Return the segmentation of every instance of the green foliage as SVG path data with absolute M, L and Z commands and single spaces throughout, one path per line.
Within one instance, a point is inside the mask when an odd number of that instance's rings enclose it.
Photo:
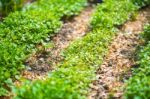
M 55 16 L 61 17 L 66 16 L 70 16 L 79 14 L 80 11 L 82 11 L 80 10 L 84 8 L 82 7 L 87 5 L 87 0 L 75 0 L 77 1 L 73 0 L 51 0 L 49 1 L 45 0 L 41 0 L 38 2 L 32 3 L 31 5 L 24 8 L 24 10 L 30 10 L 30 11 L 32 10 L 39 11 L 43 9 L 48 10 L 51 12 L 54 12 Z
M 7 89 L 8 85 L 4 82 L 8 80 L 7 79 L 16 77 L 15 76 L 15 75 L 19 75 L 20 71 L 21 70 L 25 67 L 24 62 L 30 54 L 34 51 L 36 51 L 36 45 L 38 44 L 42 44 L 44 41 L 48 36 L 52 36 L 58 31 L 61 26 L 62 22 L 59 20 L 64 16 L 76 15 L 86 4 L 86 0 L 79 1 L 67 0 L 61 0 L 62 2 L 57 1 L 59 0 L 54 0 L 52 1 L 56 3 L 63 8 L 69 8 L 71 9 L 66 9 L 67 12 L 72 13 L 70 14 L 64 13 L 64 10 L 57 8 L 59 7 L 54 8 L 56 4 L 49 3 L 53 0 L 41 0 L 39 3 L 41 4 L 36 4 L 36 1 L 33 5 L 38 7 L 39 5 L 40 10 L 33 9 L 28 8 L 30 9 L 22 11 L 12 13 L 7 17 L 5 19 L 2 23 L 0 23 L 0 73 L 0 96 L 7 94 Z M 58 12 L 54 10 L 50 10 L 53 5 L 53 9 L 57 9 Z M 76 8 L 76 11 L 72 9 L 73 7 Z M 59 12 L 60 16 L 56 16 L 57 14 Z M 49 6 L 47 5 L 42 5 L 45 4 L 49 4 Z
M 96 30 L 90 33 L 91 34 L 87 36 L 81 40 L 79 40 L 73 43 L 73 46 L 70 46 L 64 53 L 65 57 L 66 57 L 64 61 L 60 64 L 58 69 L 52 73 L 50 73 L 48 78 L 44 81 L 39 81 L 32 83 L 31 87 L 27 86 L 29 85 L 27 84 L 21 87 L 21 89 L 17 91 L 18 95 L 16 98 L 17 99 L 21 99 L 22 97 L 26 99 L 31 99 L 36 97 L 36 99 L 48 99 L 46 98 L 53 99 L 64 99 L 62 98 L 69 99 L 81 99 L 86 97 L 84 96 L 87 92 L 88 84 L 89 84 L 94 76 L 94 73 L 93 73 L 101 63 L 103 59 L 103 56 L 107 50 L 106 50 L 108 43 L 111 39 L 111 36 L 113 36 L 113 32 L 109 31 L 111 30 L 106 30 L 102 29 L 100 30 Z M 37 98 L 37 94 L 41 94 L 38 96 Z M 108 32 L 104 34 L 103 35 L 104 32 Z M 80 44 L 80 49 L 79 47 Z M 98 38 L 97 36 L 98 34 Z
M 22 86 L 15 88 L 13 88 L 13 92 L 16 94 L 15 99 L 34 99 L 32 98 L 39 99 L 82 99 L 86 98 L 87 92 L 89 85 L 94 78 L 96 70 L 102 62 L 103 61 L 103 57 L 106 53 L 107 52 L 107 48 L 112 38 L 115 34 L 117 29 L 114 25 L 120 25 L 124 22 L 130 18 L 128 18 L 136 9 L 137 11 L 137 7 L 132 4 L 133 3 L 128 0 L 106 0 L 102 5 L 98 5 L 97 9 L 94 15 L 93 16 L 92 22 L 91 22 L 93 27 L 91 32 L 86 35 L 86 36 L 75 41 L 65 50 L 64 50 L 62 54 L 64 57 L 64 61 L 63 61 L 58 65 L 58 69 L 50 73 L 48 77 L 44 81 L 40 81 L 40 80 L 32 82 L 28 82 Z M 120 4 L 117 7 L 116 4 Z M 114 10 L 109 10 L 112 9 Z M 117 18 L 118 20 L 115 19 Z
M 16 12 L 14 13 L 9 15 L 0 25 L 0 48 L 0 82 L 1 80 L 0 84 L 3 86 L 4 81 L 13 76 L 19 74 L 19 71 L 23 69 L 24 65 L 24 61 L 27 57 L 33 50 L 31 49 L 34 49 L 36 44 L 40 43 L 41 41 L 50 35 L 54 34 L 56 30 L 60 27 L 60 21 L 55 18 L 51 17 L 53 16 L 47 16 L 50 14 L 45 13 L 45 18 L 43 17 L 34 17 L 34 15 L 26 13 L 20 12 Z
M 2 15 L 7 15 L 9 12 L 21 9 L 23 7 L 24 3 L 25 0 L 0 0 L 0 11 Z
M 150 99 L 150 93 L 149 95 L 150 91 L 150 42 L 147 45 L 142 48 L 141 49 L 139 54 L 138 55 L 139 60 L 138 62 L 140 66 L 138 69 L 134 69 L 133 73 L 133 77 L 127 82 L 127 87 L 125 89 L 125 98 L 128 99 Z M 149 39 L 150 41 L 149 37 L 150 36 L 148 35 L 150 32 L 150 25 L 148 25 L 145 29 L 144 35 L 148 41 Z M 146 37 L 147 35 L 148 37 Z
M 140 7 L 143 6 L 150 5 L 150 0 L 131 0 L 133 3 Z
M 142 36 L 146 41 L 150 41 L 150 25 L 147 25 L 145 28 L 143 34 L 142 32 Z
M 111 28 L 115 26 L 117 26 L 124 23 L 124 22 L 130 18 L 128 14 L 128 13 L 132 14 L 132 11 L 136 10 L 138 8 L 128 0 L 115 0 L 115 2 L 112 0 L 107 0 L 104 2 L 108 4 L 106 5 L 101 5 L 101 7 L 98 6 L 97 11 L 98 12 L 94 14 L 92 23 L 91 23 L 93 28 L 94 26 L 95 28 L 100 27 L 104 27 Z M 118 3 L 119 1 L 119 5 Z M 122 6 L 123 5 L 125 6 Z M 121 12 L 123 13 L 120 13 Z

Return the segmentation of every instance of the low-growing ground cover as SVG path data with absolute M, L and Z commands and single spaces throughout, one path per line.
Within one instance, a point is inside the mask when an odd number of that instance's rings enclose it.
M 48 72 L 54 69 L 55 69 L 57 63 L 58 63 L 64 58 L 60 55 L 62 50 L 68 47 L 71 42 L 79 38 L 81 38 L 86 35 L 87 31 L 89 31 L 89 25 L 92 14 L 94 11 L 94 7 L 89 6 L 84 9 L 83 9 L 79 15 L 70 18 L 68 19 L 70 20 L 66 19 L 58 33 L 53 37 L 52 36 L 51 42 L 47 41 L 50 43 L 52 42 L 52 44 L 50 44 L 54 47 L 43 47 L 37 51 L 38 52 L 32 54 L 31 57 L 28 58 L 25 63 L 26 63 L 26 65 L 27 69 L 22 72 L 22 77 L 20 78 L 25 78 L 27 79 L 34 80 L 38 78 L 44 78 L 46 73 Z
M 114 36 L 118 31 L 117 27 L 121 27 L 120 25 L 124 24 L 128 20 L 135 17 L 136 14 L 132 16 L 138 9 L 147 5 L 150 4 L 149 0 L 110 0 L 104 0 L 103 3 L 97 6 L 91 22 L 91 31 L 86 36 L 75 41 L 66 49 L 62 53 L 63 60 L 57 65 L 57 69 L 50 72 L 48 77 L 44 78 L 46 80 L 28 81 L 22 85 L 15 87 L 11 84 L 15 79 L 19 78 L 18 75 L 20 75 L 20 71 L 25 68 L 25 60 L 30 57 L 30 55 L 38 51 L 37 47 L 40 46 L 45 46 L 52 36 L 56 33 L 62 33 L 58 32 L 63 23 L 59 20 L 65 19 L 69 19 L 72 15 L 78 15 L 81 10 L 87 5 L 87 0 L 39 0 L 31 4 L 27 6 L 21 11 L 12 13 L 7 17 L 0 24 L 0 89 L 0 96 L 6 95 L 11 96 L 9 92 L 7 91 L 11 91 L 11 87 L 13 90 L 13 95 L 15 99 L 75 99 L 82 99 L 86 98 L 88 93 L 89 85 L 95 78 L 95 73 L 99 67 L 102 63 L 104 57 L 108 51 L 108 47 Z M 149 55 L 149 42 L 147 42 L 140 52 L 139 56 L 139 60 L 140 68 L 134 70 L 134 76 L 128 81 L 126 91 L 125 98 L 144 98 L 146 99 L 150 97 L 147 95 L 149 92 L 149 66 L 148 68 L 149 62 L 148 63 Z M 146 41 L 149 41 L 149 32 L 150 30 L 149 25 L 145 30 L 143 37 L 144 37 Z
M 136 50 L 138 46 L 140 46 L 141 43 L 140 34 L 143 30 L 143 28 L 149 17 L 149 8 L 147 7 L 145 7 L 136 12 L 136 17 L 134 13 L 134 18 L 132 15 L 131 19 L 126 22 L 119 28 L 119 32 L 117 34 L 113 39 L 108 47 L 108 52 L 104 58 L 103 62 L 99 67 L 97 70 L 96 75 L 96 77 L 97 79 L 93 81 L 90 85 L 89 99 L 123 99 L 125 98 L 122 98 L 124 93 L 123 87 L 126 85 L 125 81 L 130 77 L 132 76 L 131 70 L 132 68 L 133 67 L 137 65 L 135 61 L 137 61 L 135 59 L 137 50 Z
M 36 45 L 39 44 L 43 45 L 42 44 L 47 37 L 53 35 L 58 31 L 62 24 L 62 22 L 60 21 L 63 16 L 67 16 L 68 17 L 73 15 L 77 15 L 87 3 L 87 1 L 85 0 L 79 1 L 81 0 L 75 0 L 77 1 L 71 0 L 41 0 L 39 1 L 34 3 L 24 8 L 24 10 L 22 11 L 12 13 L 7 17 L 5 18 L 3 22 L 0 23 L 0 74 L 0 96 L 5 95 L 7 94 L 9 89 L 7 83 L 12 81 L 11 80 L 10 78 L 17 78 L 16 74 L 17 75 L 19 75 L 20 71 L 21 70 L 25 67 L 24 65 L 24 61 L 26 60 L 30 53 L 36 51 Z
M 40 81 L 40 80 L 32 82 L 28 82 L 22 86 L 20 86 L 16 89 L 15 87 L 14 90 L 13 90 L 15 94 L 15 99 L 30 99 L 34 98 L 39 99 L 63 99 L 61 98 L 68 99 L 79 99 L 86 98 L 88 87 L 90 83 L 93 79 L 95 75 L 94 73 L 95 73 L 99 65 L 102 63 L 103 57 L 107 51 L 107 48 L 110 42 L 117 31 L 116 25 L 117 26 L 118 26 L 122 24 L 128 20 L 131 14 L 135 12 L 138 8 L 138 7 L 128 0 L 108 0 L 103 3 L 104 4 L 98 5 L 98 6 L 91 23 L 92 27 L 92 31 L 84 37 L 72 43 L 62 54 L 64 57 L 64 61 L 63 61 L 58 65 L 58 69 L 50 73 L 48 77 L 44 81 Z
M 150 97 L 150 70 L 150 43 L 149 44 L 150 36 L 149 38 L 150 32 L 150 25 L 146 26 L 146 27 L 144 31 L 143 36 L 145 38 L 146 42 L 147 43 L 143 46 L 141 48 L 138 54 L 138 59 L 139 67 L 134 69 L 133 70 L 133 77 L 131 77 L 127 83 L 127 85 L 125 89 L 125 98 L 128 99 L 149 99 Z

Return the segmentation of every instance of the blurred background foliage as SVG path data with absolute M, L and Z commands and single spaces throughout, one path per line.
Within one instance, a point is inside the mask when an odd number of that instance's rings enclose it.
M 7 13 L 11 13 L 10 12 L 22 9 L 23 6 L 28 3 L 34 1 L 32 0 L 0 0 L 0 14 L 1 16 L 5 16 L 9 14 Z
M 0 0 L 0 17 L 4 17 L 8 15 L 9 13 L 17 10 L 21 10 L 23 7 L 24 6 L 27 4 L 28 4 L 34 1 L 41 1 L 39 0 Z M 100 3 L 104 0 L 88 0 L 88 2 L 93 3 Z

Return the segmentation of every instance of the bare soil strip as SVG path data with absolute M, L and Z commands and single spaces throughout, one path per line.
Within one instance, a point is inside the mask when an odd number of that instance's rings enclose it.
M 132 74 L 131 73 L 131 68 L 135 66 L 136 64 L 135 59 L 136 49 L 141 43 L 140 38 L 140 34 L 143 30 L 144 24 L 148 22 L 148 20 L 150 17 L 150 8 L 145 8 L 141 11 L 140 11 L 138 16 L 137 16 L 136 20 L 132 21 L 127 21 L 129 22 L 125 23 L 120 31 L 117 35 L 112 42 L 109 47 L 109 51 L 106 57 L 105 58 L 103 63 L 97 71 L 97 76 L 98 80 L 94 81 L 93 84 L 90 85 L 91 89 L 88 99 L 110 99 L 108 98 L 115 99 L 122 99 L 123 92 L 124 80 L 129 78 Z
M 64 23 L 61 29 L 56 35 L 56 36 L 52 38 L 52 43 L 53 41 L 54 47 L 52 48 L 44 49 L 44 51 L 40 53 L 37 53 L 31 57 L 26 61 L 27 67 L 29 67 L 28 70 L 23 71 L 22 73 L 23 77 L 30 80 L 39 79 L 44 79 L 44 78 L 48 71 L 49 71 L 53 70 L 57 63 L 61 61 L 62 59 L 61 55 L 60 54 L 61 51 L 68 47 L 70 43 L 74 40 L 84 36 L 89 30 L 89 25 L 91 17 L 91 16 L 94 11 L 93 7 L 88 7 L 84 9 L 79 16 L 76 16 L 72 19 L 65 22 Z

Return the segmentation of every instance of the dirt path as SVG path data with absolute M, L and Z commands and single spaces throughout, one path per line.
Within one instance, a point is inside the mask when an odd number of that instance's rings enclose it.
M 53 70 L 58 62 L 62 60 L 60 53 L 63 49 L 67 48 L 72 41 L 79 38 L 83 36 L 89 31 L 89 27 L 90 19 L 91 16 L 94 11 L 94 8 L 92 7 L 88 7 L 84 9 L 79 16 L 76 16 L 72 19 L 64 22 L 64 23 L 61 29 L 57 35 L 51 39 L 54 45 L 54 47 L 52 48 L 45 49 L 44 52 L 40 53 L 37 53 L 33 55 L 26 61 L 26 63 L 28 70 L 23 71 L 22 73 L 23 77 L 30 80 L 39 79 L 44 79 L 44 78 L 48 71 L 49 71 Z
M 141 32 L 143 31 L 143 27 L 150 17 L 150 6 L 149 8 L 145 8 L 141 11 L 140 11 L 138 16 L 137 16 L 136 20 L 132 21 L 128 21 L 127 24 L 126 22 L 118 34 L 114 39 L 109 47 L 109 51 L 108 54 L 105 58 L 103 63 L 97 71 L 97 76 L 98 80 L 94 81 L 93 84 L 90 85 L 91 89 L 88 99 L 110 99 L 108 98 L 117 99 L 121 99 L 122 97 L 123 92 L 122 88 L 124 85 L 124 80 L 129 78 L 131 75 L 131 68 L 135 66 L 136 65 L 135 61 L 135 57 L 136 51 L 137 46 L 139 46 L 141 42 L 139 37 Z

